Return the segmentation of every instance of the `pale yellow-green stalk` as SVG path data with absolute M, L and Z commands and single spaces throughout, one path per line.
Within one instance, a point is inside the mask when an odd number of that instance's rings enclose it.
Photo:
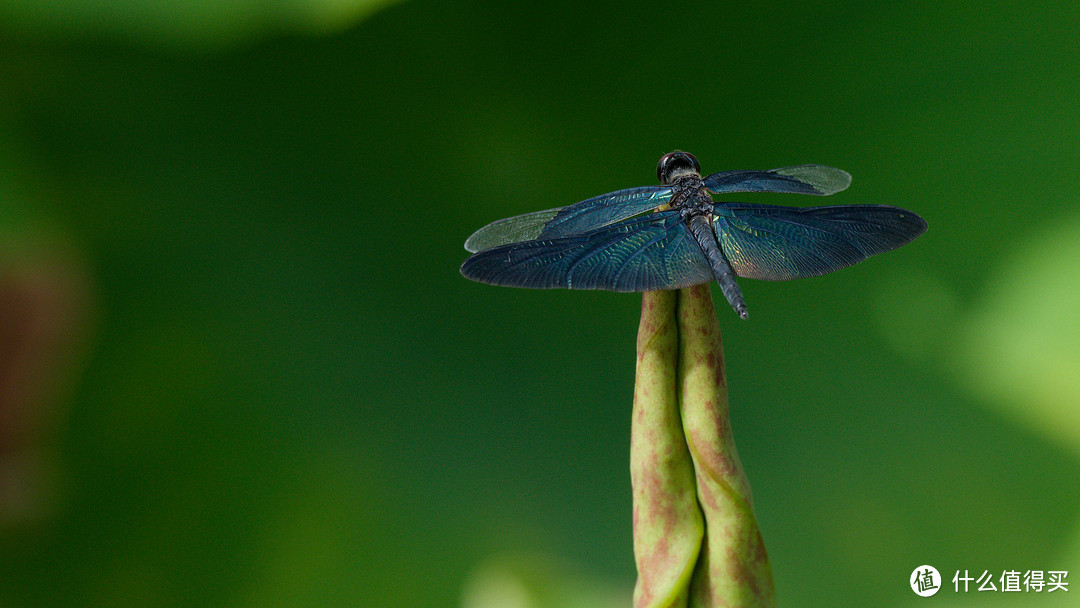
M 644 293 L 637 345 L 637 364 L 631 440 L 634 546 L 638 577 L 634 593 L 634 608 L 703 607 L 772 607 L 776 605 L 772 573 L 753 511 L 750 487 L 738 457 L 729 424 L 726 378 L 720 331 L 708 284 L 686 289 Z

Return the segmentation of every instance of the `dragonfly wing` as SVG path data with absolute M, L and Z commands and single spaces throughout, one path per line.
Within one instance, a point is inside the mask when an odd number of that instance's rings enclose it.
M 854 264 L 874 255 L 895 249 L 915 239 L 926 230 L 927 224 L 920 216 L 904 209 L 890 206 L 856 205 L 800 208 L 757 204 L 719 203 L 714 206 L 714 229 L 723 252 L 738 276 L 757 279 L 782 280 L 822 275 Z
M 843 170 L 821 165 L 808 164 L 765 171 L 729 171 L 712 174 L 704 178 L 705 187 L 713 193 L 748 192 L 769 192 L 820 195 L 828 195 L 844 190 L 850 185 L 851 176 Z
M 501 245 L 541 238 L 557 238 L 590 231 L 654 209 L 668 201 L 672 195 L 670 187 L 649 186 L 621 190 L 594 197 L 569 206 L 544 210 L 498 220 L 478 230 L 467 239 L 464 247 L 471 252 L 477 252 Z
M 650 211 L 668 202 L 673 194 L 671 188 L 666 186 L 646 186 L 616 191 L 588 199 L 560 209 L 556 214 L 545 226 L 539 238 L 558 238 L 586 232 L 598 228 Z
M 474 232 L 465 242 L 465 249 L 473 253 L 501 245 L 522 241 L 532 240 L 538 238 L 546 224 L 564 208 L 554 208 L 498 220 L 487 225 Z
M 709 264 L 678 212 L 670 211 L 634 218 L 582 234 L 550 239 L 541 239 L 499 246 L 479 252 L 467 259 L 461 268 L 462 275 L 473 280 L 496 285 L 532 288 L 594 289 L 622 292 L 634 292 L 680 288 L 711 281 L 713 277 Z

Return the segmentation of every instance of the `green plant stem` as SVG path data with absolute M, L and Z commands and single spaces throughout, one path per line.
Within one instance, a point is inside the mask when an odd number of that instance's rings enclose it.
M 687 605 L 689 587 L 704 533 L 704 521 L 697 503 L 692 460 L 683 435 L 678 403 L 677 368 L 679 354 L 676 318 L 677 291 L 644 292 L 637 344 L 637 364 L 631 436 L 631 473 L 633 493 L 634 548 L 638 574 L 633 604 L 637 608 L 663 608 Z
M 708 284 L 678 291 L 644 293 L 639 335 L 631 450 L 631 467 L 634 503 L 634 542 L 638 576 L 634 598 L 635 608 L 679 606 L 772 608 L 776 604 L 771 570 L 752 507 L 750 488 L 737 454 L 730 427 L 721 336 Z

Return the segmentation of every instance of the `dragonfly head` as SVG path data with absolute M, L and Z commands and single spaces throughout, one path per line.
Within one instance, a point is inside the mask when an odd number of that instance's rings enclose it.
M 700 166 L 696 158 L 692 155 L 688 153 L 680 151 L 674 151 L 663 156 L 660 160 L 657 167 L 657 175 L 662 185 L 669 185 L 673 184 L 675 180 L 682 176 L 689 175 L 700 177 Z

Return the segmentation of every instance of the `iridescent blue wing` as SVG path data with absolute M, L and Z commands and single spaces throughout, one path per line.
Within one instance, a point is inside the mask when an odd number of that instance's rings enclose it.
M 595 289 L 622 292 L 634 292 L 680 288 L 711 281 L 713 277 L 708 261 L 677 211 L 666 211 L 630 219 L 582 234 L 550 239 L 540 239 L 503 245 L 481 251 L 468 258 L 461 267 L 461 273 L 469 279 L 496 285 L 533 288 Z
M 476 252 L 501 245 L 530 240 L 564 237 L 593 230 L 652 210 L 670 200 L 672 192 L 669 186 L 647 186 L 621 190 L 597 196 L 568 206 L 540 211 L 498 220 L 478 230 L 466 240 L 465 247 L 469 252 Z
M 916 214 L 898 207 L 865 205 L 831 206 L 800 208 L 759 204 L 719 203 L 714 206 L 714 229 L 724 254 L 738 276 L 756 279 L 781 280 L 822 275 L 854 264 L 874 255 L 895 249 L 914 240 L 928 228 L 926 222 Z
M 714 193 L 747 192 L 769 192 L 820 195 L 828 195 L 844 190 L 850 185 L 851 176 L 843 170 L 821 165 L 808 164 L 765 171 L 729 171 L 711 174 L 703 179 L 706 188 Z
M 552 238 L 568 236 L 589 231 L 604 226 L 650 211 L 668 202 L 673 194 L 670 186 L 646 186 L 621 190 L 588 199 L 563 208 L 544 227 L 541 238 Z

